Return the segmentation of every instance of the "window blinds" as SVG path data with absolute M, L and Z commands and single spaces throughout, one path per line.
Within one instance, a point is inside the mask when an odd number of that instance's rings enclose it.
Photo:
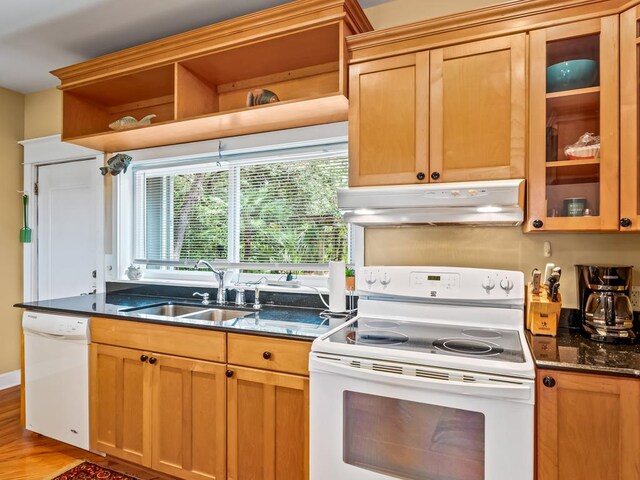
M 134 232 L 135 259 L 159 263 L 185 260 L 202 259 L 259 264 L 305 264 L 326 263 L 331 260 L 348 260 L 348 227 L 342 220 L 337 207 L 336 188 L 347 186 L 348 166 L 345 143 L 327 146 L 299 148 L 219 159 L 204 162 L 200 159 L 172 165 L 165 162 L 134 168 L 135 227 Z

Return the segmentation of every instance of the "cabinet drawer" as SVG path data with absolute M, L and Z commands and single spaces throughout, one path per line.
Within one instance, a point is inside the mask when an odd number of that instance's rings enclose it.
M 224 362 L 226 358 L 226 345 L 224 332 L 138 322 L 95 317 L 91 319 L 91 342 L 113 345 L 155 352 L 219 362 Z
M 308 375 L 308 360 L 312 342 L 268 338 L 260 336 L 228 334 L 228 363 L 238 365 L 305 375 Z

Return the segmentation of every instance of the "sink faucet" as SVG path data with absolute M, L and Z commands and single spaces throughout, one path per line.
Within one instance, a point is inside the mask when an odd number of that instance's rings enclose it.
M 204 260 L 198 260 L 194 267 L 194 268 L 198 269 L 201 265 L 205 265 L 216 277 L 218 281 L 217 299 L 216 300 L 217 303 L 222 305 L 227 303 L 226 289 L 224 283 L 225 270 L 217 270 L 208 262 Z

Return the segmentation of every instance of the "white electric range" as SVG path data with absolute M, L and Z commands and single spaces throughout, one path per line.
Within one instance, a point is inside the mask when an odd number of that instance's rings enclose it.
M 363 267 L 356 274 L 356 285 L 360 298 L 357 317 L 315 340 L 310 357 L 310 478 L 316 480 L 331 478 L 357 480 L 411 479 L 416 480 L 533 480 L 534 416 L 534 365 L 524 337 L 524 277 L 522 272 L 444 267 Z

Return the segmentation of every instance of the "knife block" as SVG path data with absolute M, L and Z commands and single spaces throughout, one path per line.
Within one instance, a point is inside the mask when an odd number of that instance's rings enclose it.
M 527 291 L 527 304 L 526 327 L 535 335 L 545 335 L 556 336 L 562 304 L 561 296 L 558 292 L 558 302 L 552 302 L 548 291 L 542 286 L 539 294 L 533 294 L 533 285 L 529 284 Z

